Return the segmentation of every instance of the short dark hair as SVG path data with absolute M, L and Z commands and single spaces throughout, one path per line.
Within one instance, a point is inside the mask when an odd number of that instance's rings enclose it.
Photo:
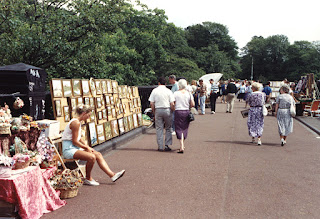
M 158 77 L 158 81 L 161 85 L 165 85 L 166 83 L 166 79 L 164 77 L 160 77 L 159 79 Z
M 171 75 L 170 74 L 169 79 L 173 79 L 176 80 L 176 76 L 175 75 Z

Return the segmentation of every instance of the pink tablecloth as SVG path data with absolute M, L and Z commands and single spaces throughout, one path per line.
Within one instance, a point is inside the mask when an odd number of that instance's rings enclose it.
M 0 178 L 0 199 L 10 203 L 15 204 L 18 208 L 20 216 L 24 219 L 32 219 L 39 218 L 45 213 L 47 213 L 57 209 L 65 205 L 67 203 L 60 199 L 58 194 L 51 186 L 46 178 L 42 174 L 41 169 L 37 166 L 31 166 L 27 168 L 30 171 L 14 175 L 9 178 Z

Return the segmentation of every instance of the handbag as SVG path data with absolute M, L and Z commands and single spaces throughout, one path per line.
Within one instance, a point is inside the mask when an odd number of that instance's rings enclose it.
M 268 115 L 268 111 L 265 105 L 263 105 L 262 108 L 263 112 L 263 116 L 267 116 Z
M 191 112 L 189 112 L 188 118 L 189 122 L 196 120 L 195 119 L 194 114 Z
M 243 118 L 244 118 L 248 117 L 249 109 L 245 109 L 245 110 L 240 111 Z
M 294 116 L 295 118 L 296 114 L 295 104 L 293 100 L 290 106 L 290 113 L 293 118 Z

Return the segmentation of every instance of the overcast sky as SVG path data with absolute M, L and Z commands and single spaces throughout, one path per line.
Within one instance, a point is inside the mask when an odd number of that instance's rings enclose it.
M 237 43 L 239 48 L 243 47 L 250 41 L 253 36 L 261 36 L 265 37 L 281 34 L 287 36 L 291 44 L 295 41 L 305 40 L 310 42 L 315 41 L 320 41 L 320 0 L 306 0 L 302 1 L 282 0 L 216 0 L 140 0 L 151 9 L 157 8 L 164 9 L 168 18 L 168 22 L 173 22 L 176 26 L 184 28 L 188 26 L 201 23 L 207 21 L 223 24 L 229 29 L 229 34 Z

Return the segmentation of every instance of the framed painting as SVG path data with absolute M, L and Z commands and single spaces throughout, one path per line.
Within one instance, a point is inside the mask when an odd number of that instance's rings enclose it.
M 89 96 L 90 94 L 89 80 L 85 79 L 83 79 L 81 80 L 82 90 L 82 95 L 85 96 Z
M 107 109 L 107 115 L 110 116 L 112 115 L 112 111 L 111 106 L 108 106 Z
M 112 87 L 113 93 L 118 93 L 118 82 L 114 80 L 112 80 Z
M 62 115 L 62 111 L 61 102 L 62 101 L 58 100 L 53 101 L 55 102 L 56 116 L 57 117 L 61 117 Z
M 122 92 L 123 98 L 127 98 L 127 86 L 125 85 L 123 86 L 122 87 Z
M 108 79 L 106 80 L 107 88 L 107 93 L 111 94 L 112 92 L 112 84 L 110 79 Z
M 52 79 L 51 81 L 53 96 L 54 98 L 59 97 L 63 97 L 62 88 L 62 83 L 60 79 Z
M 121 86 L 118 86 L 118 90 L 119 98 L 123 98 L 122 94 L 122 90 Z
M 123 118 L 119 119 L 118 120 L 119 133 L 120 135 L 125 133 L 124 125 Z
M 72 86 L 73 96 L 76 97 L 81 96 L 82 94 L 81 81 L 78 79 L 72 79 Z
M 88 106 L 90 106 L 90 98 L 89 97 L 85 97 L 84 100 L 84 104 Z
M 71 97 L 72 95 L 72 89 L 71 80 L 69 79 L 65 79 L 63 80 L 62 80 L 63 96 L 66 97 Z
M 96 89 L 95 82 L 93 78 L 90 78 L 89 83 L 90 91 L 92 96 L 96 96 Z
M 126 133 L 127 132 L 131 130 L 129 128 L 128 117 L 124 117 L 123 119 L 124 123 L 124 128 Z
M 68 106 L 64 106 L 63 108 L 64 114 L 64 120 L 65 122 L 69 122 L 70 120 L 70 114 L 69 107 Z
M 142 114 L 143 113 L 138 113 L 137 115 L 138 119 L 138 123 L 140 127 L 141 126 L 143 125 Z
M 89 132 L 89 136 L 90 140 L 89 142 L 91 147 L 98 144 L 98 140 L 97 137 L 98 137 L 97 135 L 96 126 L 94 122 L 89 122 L 91 123 L 88 123 Z
M 119 131 L 118 124 L 117 120 L 112 120 L 111 122 L 110 120 L 112 135 L 114 137 L 119 136 Z
M 133 124 L 133 120 L 132 115 L 129 115 L 128 118 L 129 128 L 131 131 L 134 127 Z
M 97 129 L 98 143 L 100 144 L 106 141 L 104 132 L 104 128 L 103 124 L 99 124 L 95 127 L 97 127 Z
M 101 85 L 102 93 L 105 94 L 107 93 L 107 87 L 106 80 L 101 80 Z
M 70 98 L 70 106 L 72 111 L 75 112 L 77 104 L 77 98 Z
M 89 103 L 90 101 L 90 106 L 94 108 L 95 108 L 94 97 L 90 97 L 89 99 L 90 99 Z
M 111 114 L 113 118 L 116 118 L 116 109 L 115 108 L 111 108 Z
M 137 108 L 138 106 L 137 102 L 137 98 L 134 98 L 133 101 L 134 108 Z
M 96 97 L 97 108 L 101 108 L 102 106 L 102 102 L 101 97 Z
M 95 116 L 95 112 L 93 109 L 90 115 L 90 122 L 95 122 L 96 114 Z
M 103 109 L 102 112 L 102 117 L 103 119 L 107 119 L 107 109 Z
M 97 79 L 95 81 L 96 90 L 96 94 L 101 95 L 102 94 L 101 81 Z
M 81 138 L 88 146 L 89 144 L 88 138 L 89 140 L 87 129 L 87 124 L 83 124 L 82 126 L 81 124 Z
M 82 97 L 78 97 L 77 100 L 77 105 L 82 104 L 83 104 L 83 98 Z
M 110 103 L 113 107 L 115 105 L 114 98 L 113 96 L 110 96 Z
M 134 128 L 138 128 L 139 127 L 138 123 L 137 114 L 133 114 L 132 117 L 133 115 L 133 126 Z
M 137 98 L 138 107 L 141 107 L 141 102 L 140 98 Z
M 105 122 L 104 125 L 104 131 L 106 140 L 108 140 L 112 138 L 112 135 L 111 126 L 110 122 Z
M 110 106 L 111 102 L 110 101 L 110 96 L 109 95 L 105 95 L 105 104 L 106 106 Z
M 103 119 L 103 115 L 102 111 L 98 111 L 98 120 L 102 120 Z
M 129 101 L 129 110 L 131 113 L 134 109 L 132 101 Z

